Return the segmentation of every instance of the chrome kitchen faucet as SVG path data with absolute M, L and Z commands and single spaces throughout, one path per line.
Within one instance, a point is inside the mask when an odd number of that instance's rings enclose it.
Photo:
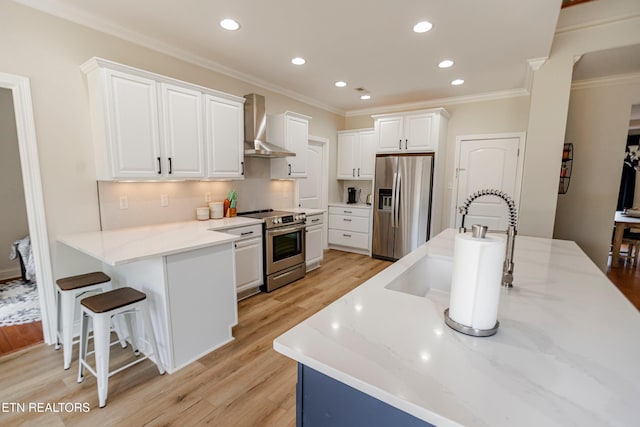
M 465 218 L 468 213 L 468 209 L 473 201 L 478 198 L 487 195 L 493 195 L 499 197 L 507 204 L 509 211 L 509 224 L 506 231 L 507 239 L 505 258 L 503 266 L 503 272 L 502 285 L 509 288 L 513 287 L 513 273 L 514 265 L 513 260 L 516 231 L 517 215 L 515 203 L 511 197 L 506 193 L 502 191 L 493 189 L 485 189 L 476 192 L 469 196 L 462 206 L 459 207 L 459 211 L 462 215 L 462 222 L 459 230 L 462 234 L 467 231 L 465 227 Z M 504 232 L 502 231 L 489 230 L 496 232 Z

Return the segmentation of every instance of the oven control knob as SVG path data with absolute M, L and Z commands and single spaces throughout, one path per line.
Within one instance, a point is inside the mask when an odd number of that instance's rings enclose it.
M 273 218 L 272 221 L 273 224 L 277 224 L 278 220 L 277 222 L 277 218 Z

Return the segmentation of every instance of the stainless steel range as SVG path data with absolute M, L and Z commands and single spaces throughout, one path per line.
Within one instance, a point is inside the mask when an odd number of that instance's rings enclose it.
M 268 210 L 242 213 L 240 215 L 263 220 L 264 274 L 264 284 L 260 289 L 269 292 L 301 278 L 305 276 L 305 214 L 282 211 Z

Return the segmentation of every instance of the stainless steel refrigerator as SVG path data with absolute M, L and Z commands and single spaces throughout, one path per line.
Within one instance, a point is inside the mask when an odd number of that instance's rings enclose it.
M 372 256 L 380 259 L 396 260 L 407 254 L 428 240 L 430 236 L 430 228 L 434 153 L 416 153 L 414 154 L 380 154 L 376 156 L 374 191 Z

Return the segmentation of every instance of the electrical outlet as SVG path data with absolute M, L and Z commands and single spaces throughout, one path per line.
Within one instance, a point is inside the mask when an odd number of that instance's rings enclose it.
M 128 197 L 125 195 L 121 195 L 119 198 L 119 207 L 121 210 L 128 209 Z
M 163 207 L 167 207 L 169 204 L 169 199 L 167 194 L 161 194 L 160 197 L 160 206 Z
M 208 203 L 212 201 L 211 197 L 211 193 L 210 192 L 206 192 L 205 195 L 205 202 Z

